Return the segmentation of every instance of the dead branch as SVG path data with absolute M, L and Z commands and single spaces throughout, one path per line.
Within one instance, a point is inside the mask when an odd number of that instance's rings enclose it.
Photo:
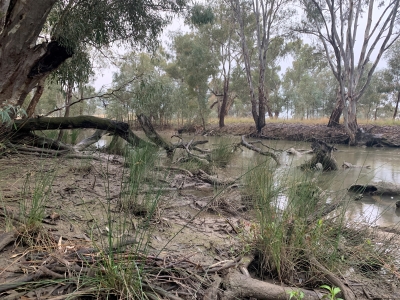
M 81 98 L 67 105 L 65 105 L 59 108 L 57 108 L 45 114 L 44 117 L 46 117 L 55 112 L 71 106 L 81 102 L 87 100 L 98 98 L 107 98 L 112 96 L 116 94 L 115 93 L 119 91 L 134 81 L 139 77 L 143 75 L 144 74 L 139 74 L 141 75 L 137 76 L 123 84 L 119 87 L 118 88 L 113 90 L 110 92 L 105 93 L 98 95 L 87 97 Z
M 310 255 L 309 260 L 318 270 L 322 272 L 327 279 L 331 284 L 340 288 L 342 293 L 345 300 L 356 300 L 355 296 L 351 290 L 334 274 L 323 266 L 323 265 L 319 263 L 315 257 L 311 256 Z
M 278 156 L 273 153 L 268 151 L 264 151 L 259 148 L 256 147 L 252 145 L 245 141 L 245 136 L 243 135 L 241 139 L 241 145 L 262 155 L 272 157 L 270 158 L 274 159 L 278 166 L 280 163 L 278 157 Z
M 317 292 L 303 289 L 284 287 L 248 277 L 236 271 L 231 271 L 223 280 L 224 291 L 220 291 L 222 295 L 221 299 L 225 300 L 250 298 L 264 300 L 287 300 L 290 292 L 297 291 L 302 291 L 304 294 L 304 300 L 318 300 L 322 298 L 322 294 Z
M 228 186 L 233 184 L 236 180 L 231 178 L 221 179 L 217 177 L 213 176 L 210 175 L 203 171 L 204 170 L 199 169 L 198 178 L 207 183 L 209 183 L 213 185 L 217 185 Z
M 13 232 L 8 232 L 0 234 L 0 251 L 1 251 L 9 244 L 15 241 L 16 240 L 15 233 Z

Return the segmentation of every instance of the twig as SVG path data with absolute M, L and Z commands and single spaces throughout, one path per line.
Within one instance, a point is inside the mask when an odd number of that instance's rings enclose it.
M 59 111 L 67 107 L 71 107 L 71 106 L 81 102 L 85 100 L 88 100 L 96 98 L 109 97 L 114 95 L 114 93 L 119 91 L 129 84 L 131 83 L 143 75 L 143 74 L 138 75 L 140 76 L 135 77 L 132 79 L 123 84 L 119 87 L 109 92 L 94 96 L 81 98 L 71 103 L 55 109 L 51 111 L 44 115 L 42 116 L 46 117 L 53 113 L 57 111 Z

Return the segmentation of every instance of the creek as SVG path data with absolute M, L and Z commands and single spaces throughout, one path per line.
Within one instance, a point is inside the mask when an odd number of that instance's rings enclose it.
M 348 187 L 354 184 L 368 184 L 373 182 L 384 181 L 400 185 L 400 148 L 377 148 L 351 147 L 343 145 L 336 145 L 337 150 L 333 154 L 340 167 L 338 171 L 323 172 L 316 171 L 311 175 L 317 180 L 317 184 L 330 195 L 346 198 L 346 214 L 350 221 L 367 223 L 372 226 L 391 227 L 400 225 L 400 208 L 396 209 L 395 203 L 400 200 L 400 196 L 366 195 L 360 200 L 354 200 L 354 196 L 347 193 Z M 236 152 L 232 161 L 223 171 L 223 175 L 233 178 L 241 176 L 260 155 L 243 147 Z M 307 154 L 300 156 L 290 155 L 283 151 L 280 155 L 281 164 L 276 171 L 285 176 L 298 176 L 302 171 L 298 167 L 312 156 Z M 303 142 L 262 140 L 263 144 L 275 149 L 286 150 L 290 148 L 309 150 L 311 144 Z M 210 141 L 202 147 L 211 148 L 220 142 L 221 137 L 183 136 L 185 142 L 193 139 Z M 340 168 L 344 161 L 360 167 L 346 169 Z M 110 141 L 112 137 L 106 137 L 97 144 L 102 147 Z M 232 143 L 239 143 L 241 137 L 231 137 Z M 255 145 L 264 150 L 268 150 L 268 148 L 259 143 Z M 164 139 L 169 140 L 170 135 L 163 135 Z M 251 142 L 257 140 L 246 139 Z

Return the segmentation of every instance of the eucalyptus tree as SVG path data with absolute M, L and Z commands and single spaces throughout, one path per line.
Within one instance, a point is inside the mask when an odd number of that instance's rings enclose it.
M 319 117 L 323 111 L 323 105 L 325 83 L 320 80 L 322 74 L 326 66 L 323 54 L 314 47 L 307 44 L 301 40 L 297 40 L 288 46 L 293 59 L 292 66 L 287 68 L 285 72 L 282 86 L 287 105 L 290 105 L 294 110 L 295 116 L 300 118 Z
M 178 12 L 185 3 L 181 0 L 174 1 L 166 0 L 88 0 L 84 1 L 70 0 L 38 0 L 34 1 L 16 0 L 6 0 L 0 2 L 1 11 L 0 24 L 0 110 L 8 105 L 17 106 L 22 106 L 28 93 L 68 59 L 89 45 L 98 48 L 115 43 L 126 43 L 133 46 L 151 46 L 155 44 L 156 38 L 168 21 L 168 12 Z
M 267 55 L 270 50 L 271 43 L 277 38 L 279 38 L 284 34 L 290 19 L 294 12 L 290 5 L 294 2 L 287 0 L 268 0 L 264 1 L 254 0 L 228 0 L 234 13 L 235 19 L 239 27 L 238 34 L 239 34 L 242 53 L 242 58 L 244 65 L 250 97 L 252 114 L 258 133 L 265 125 L 265 117 L 266 111 L 272 118 L 272 112 L 269 101 L 268 89 L 265 88 L 266 84 Z M 257 64 L 254 68 L 251 55 L 254 36 L 257 56 Z M 258 75 L 258 79 L 255 83 L 253 72 L 256 68 Z
M 230 87 L 232 72 L 235 60 L 238 54 L 238 44 L 237 44 L 235 32 L 237 28 L 232 11 L 224 0 L 220 0 L 210 4 L 213 11 L 213 21 L 198 27 L 198 34 L 210 37 L 209 38 L 210 49 L 215 56 L 219 64 L 219 72 L 215 73 L 209 87 L 212 93 L 216 96 L 216 100 L 211 106 L 217 106 L 219 122 L 219 127 L 225 126 L 225 121 L 224 121 L 233 102 L 236 97 L 235 93 L 231 91 Z
M 328 126 L 333 126 L 339 123 L 339 119 L 343 111 L 345 128 L 350 138 L 350 143 L 356 143 L 356 133 L 358 129 L 357 118 L 357 102 L 366 91 L 375 70 L 383 55 L 398 38 L 400 33 L 396 28 L 400 0 L 386 0 L 380 1 L 366 0 L 333 1 L 329 0 L 300 0 L 305 12 L 304 18 L 297 30 L 317 37 L 326 54 L 327 61 L 339 85 L 338 100 L 330 118 Z M 367 62 L 371 62 L 371 68 L 367 71 L 366 80 L 361 83 L 360 79 L 365 74 Z M 365 20 L 366 25 L 362 25 L 361 20 Z
M 175 108 L 173 95 L 176 88 L 172 80 L 164 70 L 166 62 L 163 56 L 162 49 L 150 55 L 143 52 L 141 53 L 131 52 L 124 57 L 119 64 L 119 71 L 113 75 L 113 93 L 108 99 L 107 114 L 111 117 L 123 120 L 132 121 L 134 115 L 144 114 L 154 121 L 159 122 L 160 125 L 166 124 L 168 120 L 172 117 Z
M 387 62 L 387 68 L 384 70 L 383 75 L 386 83 L 381 86 L 381 91 L 386 93 L 390 95 L 393 100 L 394 104 L 393 115 L 392 114 L 393 121 L 397 116 L 399 107 L 400 99 L 400 40 L 397 40 L 389 50 L 386 54 Z
M 191 97 L 197 98 L 198 108 L 198 115 L 201 120 L 203 127 L 205 128 L 209 110 L 207 106 L 208 100 L 208 84 L 211 77 L 217 73 L 218 69 L 218 60 L 212 52 L 208 44 L 209 40 L 207 37 L 193 33 L 178 35 L 180 34 L 174 35 L 173 46 L 175 53 L 175 61 L 171 64 L 167 70 L 172 77 L 180 80 L 186 84 Z

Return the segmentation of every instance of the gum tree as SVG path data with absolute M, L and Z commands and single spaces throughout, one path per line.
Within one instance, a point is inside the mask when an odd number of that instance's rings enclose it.
M 288 21 L 294 12 L 289 5 L 293 3 L 291 0 L 269 0 L 263 1 L 255 0 L 251 1 L 245 0 L 230 0 L 230 6 L 234 13 L 236 21 L 239 27 L 238 32 L 240 39 L 242 54 L 242 58 L 246 74 L 252 110 L 252 115 L 258 132 L 260 132 L 265 125 L 265 117 L 266 111 L 271 118 L 273 116 L 271 107 L 269 101 L 268 89 L 266 89 L 266 81 L 267 57 L 274 39 L 280 39 L 288 25 Z M 251 55 L 253 40 L 256 47 L 255 51 L 257 54 L 256 66 L 253 64 Z M 257 76 L 252 73 L 256 70 Z M 255 83 L 255 76 L 258 80 Z
M 356 143 L 356 134 L 358 130 L 357 117 L 357 102 L 366 91 L 372 76 L 382 56 L 398 38 L 400 33 L 396 28 L 400 0 L 386 0 L 382 1 L 364 0 L 335 1 L 329 0 L 300 0 L 305 12 L 304 19 L 297 30 L 317 37 L 326 54 L 326 58 L 339 86 L 339 90 L 336 105 L 331 115 L 328 126 L 334 126 L 339 124 L 339 119 L 343 111 L 345 128 L 350 138 L 350 144 Z M 367 70 L 366 65 L 371 62 L 371 68 Z M 361 25 L 361 20 L 365 20 L 365 26 Z M 365 74 L 366 81 L 360 80 Z
M 1 0 L 0 9 L 0 110 L 6 106 L 22 106 L 29 92 L 39 84 L 69 58 L 82 49 L 88 46 L 99 48 L 114 43 L 123 42 L 133 46 L 153 46 L 157 36 L 167 22 L 169 16 L 164 13 L 179 11 L 183 5 L 183 1 L 155 0 L 87 0 L 83 1 L 73 0 L 38 0 L 34 1 L 16 0 Z

